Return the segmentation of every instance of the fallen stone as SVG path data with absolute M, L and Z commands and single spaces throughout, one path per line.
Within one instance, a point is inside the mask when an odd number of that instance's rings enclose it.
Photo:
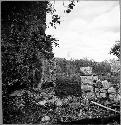
M 59 99 L 57 99 L 55 103 L 57 107 L 58 106 L 62 106 L 63 102 Z
M 111 83 L 106 80 L 102 81 L 102 84 L 105 89 L 108 89 L 110 87 Z
M 121 99 L 121 95 L 118 94 L 114 99 L 115 102 L 119 102 Z
M 44 105 L 48 102 L 45 100 L 37 102 L 37 105 Z
M 106 97 L 106 93 L 100 93 L 100 96 L 104 98 Z
M 112 100 L 114 100 L 115 96 L 114 94 L 109 94 L 109 98 Z
M 111 87 L 108 89 L 108 93 L 116 93 L 116 92 L 115 88 Z
M 42 122 L 46 122 L 50 121 L 50 117 L 48 116 L 44 116 L 41 120 Z

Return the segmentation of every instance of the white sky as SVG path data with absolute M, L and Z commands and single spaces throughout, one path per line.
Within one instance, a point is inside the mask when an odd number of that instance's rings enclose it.
M 57 25 L 57 28 L 55 29 L 51 27 L 46 30 L 46 34 L 50 34 L 52 35 L 59 40 L 59 47 L 54 48 L 55 57 L 65 58 L 68 59 L 72 58 L 75 59 L 80 59 L 85 58 L 92 59 L 99 62 L 104 60 L 108 60 L 116 57 L 114 56 L 109 54 L 111 48 L 115 43 L 115 41 L 120 40 L 120 14 L 119 1 L 82 1 L 78 2 L 70 14 L 67 14 L 62 11 L 65 9 L 63 6 L 63 1 L 56 1 L 54 5 L 55 8 L 60 16 L 62 21 L 60 25 Z M 68 3 L 64 1 L 65 7 Z M 47 17 L 47 21 L 49 21 L 49 14 Z

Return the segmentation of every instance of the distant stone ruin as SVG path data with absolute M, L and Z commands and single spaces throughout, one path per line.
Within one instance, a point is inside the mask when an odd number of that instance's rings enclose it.
M 94 75 L 92 72 L 92 67 L 88 67 L 90 66 L 86 67 L 80 67 L 81 72 L 85 73 L 84 74 L 84 75 L 79 77 L 81 77 L 82 84 L 86 83 L 91 84 L 92 84 L 93 80 L 98 80 L 98 76 Z
M 84 73 L 86 75 L 92 75 L 92 67 L 88 67 L 90 66 L 86 67 L 80 67 L 80 71 Z

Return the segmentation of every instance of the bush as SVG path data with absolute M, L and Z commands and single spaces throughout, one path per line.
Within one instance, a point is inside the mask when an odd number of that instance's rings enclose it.
M 58 74 L 60 75 L 56 75 L 56 84 L 58 84 L 58 82 L 71 83 L 81 83 L 81 79 L 79 74 L 72 74 L 68 76 L 64 74 Z
M 81 96 L 81 80 L 79 76 L 77 75 L 72 75 L 70 76 L 58 76 L 56 79 L 56 81 L 55 94 L 61 98 L 67 96 L 72 95 L 77 96 Z

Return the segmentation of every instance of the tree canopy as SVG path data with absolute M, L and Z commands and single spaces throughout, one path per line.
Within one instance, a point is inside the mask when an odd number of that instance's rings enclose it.
M 112 54 L 119 58 L 120 58 L 120 41 L 116 41 L 115 45 L 111 48 L 110 54 Z

